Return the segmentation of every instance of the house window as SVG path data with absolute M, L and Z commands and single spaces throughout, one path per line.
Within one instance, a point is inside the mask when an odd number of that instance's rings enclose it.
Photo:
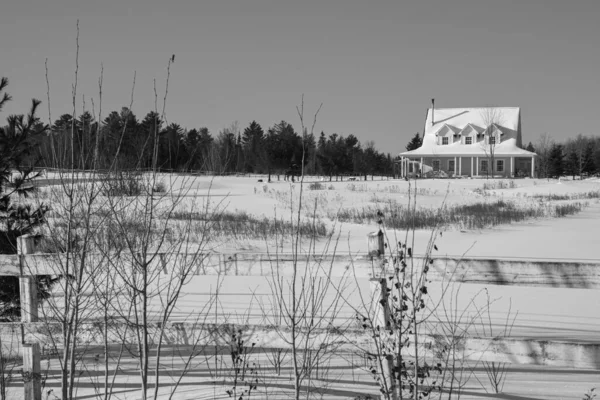
M 504 172 L 504 160 L 496 160 L 496 171 L 499 172 Z
M 442 140 L 442 145 L 448 145 L 448 139 L 447 137 L 443 137 Z
M 481 160 L 481 172 L 483 173 L 487 173 L 488 171 L 488 160 Z
M 433 160 L 433 171 L 439 171 L 440 169 L 440 160 Z
M 490 136 L 489 139 L 489 144 L 491 145 L 495 145 L 496 143 L 496 137 L 492 136 Z
M 465 144 L 470 145 L 472 144 L 472 137 L 466 137 L 465 140 Z
M 409 173 L 413 173 L 413 163 L 411 162 L 409 162 Z
M 448 171 L 450 171 L 454 172 L 455 170 L 455 161 L 453 160 L 449 160 L 448 163 Z

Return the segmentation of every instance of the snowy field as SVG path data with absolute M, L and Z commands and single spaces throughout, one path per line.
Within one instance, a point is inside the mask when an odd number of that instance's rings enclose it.
M 532 399 L 581 399 L 586 391 L 600 384 L 600 290 L 470 284 L 456 285 L 451 286 L 459 309 L 467 310 L 472 299 L 483 302 L 491 298 L 490 324 L 496 329 L 503 328 L 508 313 L 515 318 L 510 337 L 516 341 L 555 342 L 596 345 L 597 354 L 586 355 L 593 360 L 591 367 L 553 366 L 551 360 L 539 366 L 529 359 L 509 358 L 506 383 L 501 394 L 491 393 L 480 363 L 470 361 L 469 368 L 473 372 L 466 381 L 462 399 L 492 398 L 517 400 Z M 580 213 L 561 218 L 540 218 L 512 224 L 474 230 L 449 226 L 436 241 L 440 256 L 454 256 L 600 262 L 600 203 L 597 197 L 583 198 L 585 194 L 600 191 L 600 179 L 570 181 L 521 179 L 510 181 L 463 179 L 459 180 L 423 180 L 416 183 L 418 207 L 435 209 L 445 204 L 450 206 L 507 199 L 525 204 L 539 202 L 538 196 L 558 195 L 565 200 L 554 200 L 551 204 L 578 201 L 586 204 Z M 303 202 L 311 206 L 304 211 L 303 218 L 315 217 L 335 231 L 336 254 L 367 254 L 367 234 L 378 229 L 376 224 L 341 223 L 333 218 L 339 210 L 408 202 L 409 183 L 401 180 L 380 180 L 331 182 L 309 177 L 304 184 Z M 259 177 L 176 177 L 165 175 L 160 177 L 170 193 L 185 195 L 183 207 L 194 207 L 207 202 L 232 212 L 242 211 L 258 217 L 291 219 L 297 209 L 300 184 L 275 180 L 271 183 L 258 182 Z M 216 287 L 220 287 L 217 312 L 210 322 L 230 322 L 266 325 L 273 317 L 267 315 L 273 294 L 267 277 L 194 276 L 186 286 L 173 321 L 187 318 L 209 301 Z M 328 376 L 317 376 L 312 384 L 322 388 L 310 398 L 355 398 L 377 393 L 377 387 L 353 351 L 345 351 L 328 360 Z M 216 358 L 213 350 L 206 350 L 211 361 L 199 362 L 182 381 L 174 399 L 197 399 L 230 398 L 226 392 L 231 383 L 225 374 L 226 366 L 210 367 Z M 260 371 L 262 384 L 252 398 L 286 398 L 293 386 L 289 376 L 291 365 L 285 365 L 278 375 L 269 365 L 267 354 L 271 347 L 267 344 L 256 352 L 256 362 L 264 366 Z M 234 238 L 221 237 L 211 244 L 212 251 L 224 253 L 290 252 L 294 241 L 238 237 Z M 140 399 L 136 388 L 136 364 L 126 360 L 115 382 L 115 399 Z M 80 378 L 79 399 L 96 399 L 95 380 L 101 379 L 102 365 L 94 361 L 93 348 L 84 362 L 86 367 Z M 368 297 L 372 290 L 368 279 L 356 279 L 348 289 L 347 300 L 336 318 L 341 321 L 353 318 L 361 293 Z M 49 372 L 45 390 L 59 390 L 56 359 L 41 363 Z M 181 359 L 173 356 L 164 358 L 165 383 L 182 368 Z M 414 253 L 422 253 L 429 237 L 429 230 L 415 231 Z M 436 302 L 441 295 L 435 284 L 430 287 L 432 302 Z M 487 336 L 476 325 L 467 327 L 474 336 Z M 449 316 L 438 309 L 433 317 L 441 322 Z M 170 386 L 166 385 L 160 398 L 170 398 Z M 317 253 L 326 247 L 322 240 L 314 244 Z M 52 189 L 52 179 L 42 186 L 42 192 Z M 404 233 L 389 231 L 387 235 L 404 237 Z M 314 181 L 321 185 L 316 191 L 309 188 Z M 19 398 L 21 389 L 13 386 L 15 398 Z

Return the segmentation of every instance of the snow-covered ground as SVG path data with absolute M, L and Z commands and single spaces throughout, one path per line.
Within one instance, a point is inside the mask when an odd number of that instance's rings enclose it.
M 475 231 L 448 228 L 437 241 L 440 255 L 495 258 L 513 258 L 591 260 L 600 262 L 600 204 L 597 199 L 588 199 L 587 206 L 581 213 L 564 218 L 540 219 Z M 510 337 L 523 340 L 552 341 L 600 344 L 600 291 L 595 290 L 462 284 L 456 301 L 465 309 L 472 298 L 488 293 L 493 302 L 490 316 L 494 327 L 503 327 L 508 311 L 516 317 Z M 198 204 L 208 199 L 230 210 L 242 210 L 258 216 L 291 218 L 290 204 L 297 204 L 300 184 L 275 180 L 271 183 L 257 182 L 258 178 L 233 177 L 197 178 L 171 177 L 166 175 L 161 177 L 173 193 L 185 194 L 187 205 Z M 338 254 L 367 252 L 367 235 L 378 227 L 355 224 L 339 224 L 326 217 L 337 209 L 370 205 L 391 200 L 403 203 L 408 201 L 409 182 L 399 180 L 388 180 L 331 182 L 308 178 L 304 188 L 304 201 L 311 205 L 317 200 L 316 212 L 330 226 L 335 226 L 339 233 Z M 558 369 L 545 366 L 510 365 L 503 395 L 487 394 L 478 381 L 487 379 L 477 365 L 475 375 L 466 386 L 464 399 L 488 398 L 511 399 L 581 399 L 588 389 L 600 386 L 600 354 L 596 354 L 599 367 L 595 370 Z M 534 202 L 531 196 L 552 194 L 575 195 L 600 190 L 600 179 L 570 181 L 518 179 L 511 188 L 483 190 L 484 184 L 499 187 L 494 181 L 464 179 L 460 180 L 425 180 L 417 182 L 418 204 L 422 207 L 438 207 L 442 204 L 461 204 L 505 198 Z M 219 305 L 221 314 L 231 316 L 250 315 L 250 323 L 260 323 L 264 309 L 257 304 L 268 304 L 273 297 L 267 278 L 227 276 L 220 283 Z M 214 384 L 205 365 L 193 371 L 176 399 L 228 398 L 222 384 Z M 340 378 L 329 383 L 331 389 L 323 398 L 352 398 L 349 392 L 377 393 L 370 377 L 354 378 L 361 373 L 340 367 Z M 181 300 L 179 312 L 184 317 L 208 300 L 219 279 L 211 276 L 195 276 L 185 288 L 186 295 Z M 272 250 L 273 242 L 254 239 L 220 240 L 214 250 L 224 253 L 261 252 Z M 119 378 L 119 398 L 138 399 L 139 395 L 127 389 L 135 379 L 131 376 Z M 429 231 L 416 231 L 414 253 L 422 253 L 429 237 Z M 350 292 L 370 293 L 369 281 L 365 279 L 358 281 Z M 350 295 L 348 305 L 340 315 L 351 318 L 358 299 Z M 82 385 L 82 398 L 94 398 L 90 385 Z M 320 182 L 325 190 L 308 190 L 310 182 Z M 292 383 L 283 378 L 275 387 L 286 388 Z M 430 289 L 433 300 L 440 292 L 433 283 Z M 291 242 L 285 242 L 279 251 L 290 251 Z M 443 313 L 439 312 L 437 317 L 444 319 Z M 255 307 L 249 311 L 249 303 Z

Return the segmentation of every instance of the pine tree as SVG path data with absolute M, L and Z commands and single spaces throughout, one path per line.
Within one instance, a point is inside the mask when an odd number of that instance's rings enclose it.
M 246 172 L 258 172 L 264 165 L 264 132 L 260 124 L 253 120 L 244 130 L 242 138 L 243 150 L 245 155 L 246 165 Z
M 535 152 L 535 149 L 532 143 L 530 142 L 529 142 L 526 148 L 526 150 L 531 152 Z
M 590 175 L 594 174 L 597 170 L 597 166 L 595 165 L 594 154 L 594 148 L 593 141 L 589 140 L 584 153 L 584 159 L 582 172 L 585 174 Z
M 12 115 L 7 118 L 8 125 L 0 128 L 0 253 L 16 254 L 17 237 L 31 232 L 43 222 L 49 207 L 43 204 L 34 207 L 30 204 L 13 204 L 12 195 L 27 197 L 34 189 L 32 181 L 41 174 L 34 172 L 30 157 L 35 137 L 41 135 L 49 128 L 42 124 L 36 114 L 37 109 L 41 102 L 33 98 L 29 115 Z M 20 312 L 19 281 L 17 277 L 3 276 L 0 279 L 0 321 L 5 322 L 18 320 Z M 47 298 L 50 288 L 49 277 L 40 275 L 36 277 L 38 285 L 38 296 L 42 299 Z M 0 112 L 6 103 L 12 99 L 5 91 L 0 98 Z M 8 79 L 2 78 L 0 82 L 0 94 L 8 85 Z M 29 162 L 29 167 L 24 166 L 24 162 Z
M 571 175 L 574 180 L 577 174 L 578 176 L 579 170 L 579 158 L 577 152 L 572 147 L 568 152 L 566 160 L 564 164 L 564 171 L 567 175 Z
M 421 138 L 419 133 L 417 132 L 406 146 L 406 150 L 408 151 L 415 150 L 421 147 L 422 145 L 422 138 Z
M 551 148 L 549 158 L 549 176 L 553 178 L 558 178 L 563 175 L 564 171 L 564 161 L 563 146 L 560 144 L 554 143 Z

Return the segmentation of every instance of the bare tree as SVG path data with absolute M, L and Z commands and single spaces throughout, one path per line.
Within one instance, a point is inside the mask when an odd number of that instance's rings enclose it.
M 504 117 L 502 112 L 499 108 L 491 107 L 481 109 L 480 114 L 485 127 L 483 139 L 480 143 L 481 147 L 489 160 L 490 160 L 491 166 L 489 164 L 486 172 L 488 176 L 491 167 L 491 177 L 493 178 L 495 174 L 495 152 L 497 144 L 499 144 L 501 140 L 501 128 L 504 121 Z
M 539 177 L 549 177 L 551 165 L 550 160 L 550 152 L 553 146 L 554 142 L 551 136 L 547 133 L 543 133 L 540 137 L 536 143 L 535 147 L 537 155 L 537 168 Z
M 340 317 L 348 277 L 343 277 L 334 283 L 332 279 L 333 262 L 318 261 L 326 254 L 335 256 L 338 241 L 333 238 L 333 231 L 329 236 L 321 253 L 316 252 L 315 235 L 304 236 L 300 228 L 303 217 L 303 198 L 305 147 L 303 145 L 302 169 L 297 204 L 294 200 L 295 195 L 292 184 L 290 188 L 290 223 L 293 227 L 293 232 L 290 238 L 292 242 L 291 275 L 283 276 L 280 271 L 278 246 L 275 255 L 276 261 L 272 268 L 272 273 L 268 280 L 273 300 L 269 309 L 263 308 L 263 312 L 268 324 L 278 326 L 277 332 L 282 340 L 288 345 L 292 364 L 292 374 L 294 389 L 293 398 L 297 400 L 306 395 L 307 399 L 316 388 L 311 383 L 320 367 L 327 363 L 334 354 L 339 344 L 335 340 L 346 328 Z M 308 130 L 305 126 L 304 107 L 304 97 L 302 103 L 297 109 L 302 128 L 304 144 Z M 312 134 L 321 105 L 315 113 L 311 127 Z M 316 218 L 314 212 L 312 218 Z

